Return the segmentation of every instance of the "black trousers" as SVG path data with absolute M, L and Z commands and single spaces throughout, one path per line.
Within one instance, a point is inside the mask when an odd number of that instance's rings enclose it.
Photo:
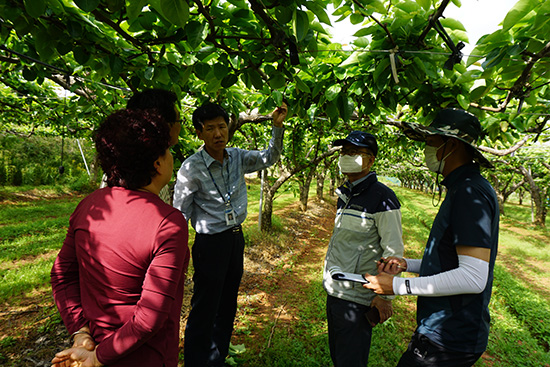
M 439 345 L 434 343 L 426 336 L 415 332 L 413 335 L 406 351 L 402 356 L 397 367 L 470 367 L 481 357 L 482 353 L 467 353 L 448 350 Z
M 366 367 L 368 363 L 372 333 L 372 328 L 365 315 L 365 313 L 371 308 L 369 307 L 327 295 L 327 316 L 330 354 L 335 367 Z
M 238 291 L 243 271 L 244 239 L 241 226 L 213 235 L 197 234 L 192 250 L 194 291 L 191 302 L 192 307 L 186 324 L 184 347 L 184 361 L 186 367 L 223 366 L 228 352 L 237 306 Z

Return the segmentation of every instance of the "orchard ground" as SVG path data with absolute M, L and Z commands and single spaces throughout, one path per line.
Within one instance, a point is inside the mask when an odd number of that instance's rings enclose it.
M 239 296 L 239 306 L 234 332 L 231 364 L 242 366 L 330 366 L 324 309 L 325 295 L 321 283 L 323 260 L 332 229 L 335 211 L 335 198 L 310 199 L 307 212 L 301 212 L 296 199 L 290 194 L 280 196 L 275 207 L 273 232 L 266 234 L 257 230 L 258 185 L 253 184 L 250 194 L 249 217 L 245 223 L 245 268 Z M 549 341 L 550 261 L 548 247 L 550 236 L 546 230 L 537 230 L 525 223 L 525 214 L 502 219 L 500 248 L 491 309 L 493 322 L 489 349 L 475 366 L 550 366 Z M 56 248 L 45 246 L 44 250 L 28 255 L 16 256 L 0 263 L 0 273 L 5 284 L 12 273 L 45 261 L 44 276 L 27 290 L 1 298 L 0 307 L 0 366 L 48 366 L 55 352 L 67 346 L 68 335 L 53 303 L 47 278 L 48 272 L 60 246 L 60 241 Z M 395 314 L 388 322 L 375 328 L 369 366 L 394 366 L 406 346 L 415 326 L 415 297 L 400 297 L 395 302 Z M 394 187 L 403 206 L 403 221 L 406 256 L 420 257 L 436 208 L 432 208 L 430 196 L 410 190 Z M 68 223 L 68 215 L 83 196 L 29 190 L 24 192 L 3 192 L 0 196 L 0 213 L 19 207 L 35 207 L 46 213 L 42 220 L 59 216 L 61 239 Z M 9 250 L 16 237 L 33 236 L 25 233 L 14 234 L 8 230 L 12 223 L 0 224 L 0 241 L 3 251 Z M 182 321 L 181 345 L 192 292 L 192 263 L 186 284 Z M 47 208 L 66 202 L 68 207 L 64 212 Z M 507 210 L 528 212 L 528 207 L 515 205 Z M 32 219 L 17 219 L 12 214 L 13 225 Z M 190 246 L 194 236 L 190 233 Z

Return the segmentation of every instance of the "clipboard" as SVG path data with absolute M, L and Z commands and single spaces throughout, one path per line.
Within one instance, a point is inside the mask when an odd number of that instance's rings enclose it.
M 334 280 L 343 281 L 350 281 L 359 283 L 363 284 L 367 284 L 371 283 L 361 274 L 359 274 L 344 272 L 337 272 L 331 275 Z

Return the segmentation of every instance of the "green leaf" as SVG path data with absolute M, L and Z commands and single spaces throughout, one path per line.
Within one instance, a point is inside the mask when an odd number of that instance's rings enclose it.
M 513 56 L 517 56 L 527 49 L 529 41 L 527 40 L 522 40 L 524 41 L 514 43 L 513 45 L 509 46 L 507 50 L 507 54 Z
M 369 38 L 367 37 L 359 37 L 351 43 L 360 48 L 367 48 L 367 47 L 370 43 Z
M 37 77 L 37 71 L 31 68 L 25 67 L 22 73 L 24 78 L 28 81 L 34 81 Z
M 68 21 L 66 27 L 67 25 L 67 30 L 72 38 L 75 39 L 81 39 L 81 38 L 83 34 L 83 28 L 81 24 L 81 23 L 73 21 Z
M 81 65 L 85 65 L 88 61 L 90 58 L 90 54 L 87 49 L 81 46 L 78 46 L 74 48 L 73 53 L 74 59 Z
M 321 90 L 323 90 L 325 86 L 324 85 L 322 82 L 318 82 L 314 87 L 313 91 L 312 92 L 312 97 L 314 98 L 318 95 Z
M 326 13 L 324 8 L 315 2 L 313 1 L 305 1 L 305 6 L 314 13 L 319 20 L 319 21 L 324 23 L 328 25 L 331 25 L 330 19 Z
M 238 79 L 237 75 L 236 75 L 232 73 L 226 76 L 222 79 L 221 86 L 225 88 L 228 88 L 237 83 Z
M 411 15 L 419 10 L 419 8 L 418 4 L 414 2 L 409 0 L 404 0 L 406 1 L 401 1 L 396 4 L 395 7 L 401 10 L 406 13 Z
M 441 24 L 446 28 L 450 29 L 451 30 L 457 30 L 466 31 L 465 27 L 463 25 L 460 21 L 450 18 L 446 18 L 444 19 L 440 19 Z
M 382 73 L 389 68 L 390 63 L 389 58 L 383 58 L 378 64 L 373 74 L 373 78 L 375 81 L 379 79 Z
M 283 88 L 286 84 L 286 79 L 283 73 L 277 71 L 273 71 L 275 72 L 270 73 L 269 85 L 274 89 L 278 89 Z
M 345 122 L 349 121 L 352 115 L 354 107 L 353 102 L 348 98 L 347 94 L 343 93 L 340 93 L 336 101 L 340 116 Z
M 46 4 L 44 0 L 24 0 L 24 4 L 26 12 L 33 18 L 37 18 L 44 14 L 46 8 Z
M 550 17 L 547 15 L 550 14 L 550 2 L 545 0 L 539 9 L 538 8 L 536 13 L 535 20 L 533 23 L 531 30 L 533 32 L 538 32 L 550 23 Z
M 167 68 L 168 74 L 172 83 L 176 84 L 181 80 L 180 69 L 180 68 L 175 66 L 175 65 L 170 64 Z
M 32 34 L 35 41 L 35 46 L 36 50 L 40 56 L 40 59 L 44 61 L 49 60 L 55 53 L 56 41 L 51 39 L 45 28 L 43 27 L 41 23 L 37 23 L 39 26 L 32 31 Z
M 461 107 L 465 110 L 467 110 L 469 107 L 470 102 L 466 96 L 460 94 L 457 96 L 457 100 Z
M 100 2 L 100 0 L 74 0 L 75 4 L 83 11 L 88 13 L 91 12 L 96 9 Z
M 204 22 L 199 22 L 194 20 L 189 22 L 185 27 L 185 32 L 187 36 L 187 41 L 190 47 L 193 49 L 197 48 L 203 40 L 204 29 L 206 25 Z
M 59 14 L 57 15 L 65 14 L 65 9 L 62 3 L 62 0 L 48 0 L 48 4 L 49 8 L 54 12 L 52 13 Z
M 125 1 L 123 0 L 105 0 L 105 2 L 107 5 L 109 11 L 112 12 L 116 12 L 120 11 L 124 6 L 125 8 Z
M 425 11 L 429 11 L 431 6 L 431 0 L 416 0 L 417 4 L 419 4 Z
M 292 19 L 293 15 L 293 13 L 292 9 L 285 7 L 276 7 L 275 10 L 275 18 L 277 19 L 278 23 L 282 25 L 285 24 L 289 23 Z
M 333 102 L 329 102 L 331 103 L 326 104 L 324 108 L 327 115 L 332 120 L 333 120 L 337 119 L 339 114 L 337 105 Z
M 206 81 L 208 73 L 210 72 L 211 68 L 209 64 L 202 62 L 197 62 L 194 66 L 194 70 L 197 77 L 201 80 Z
M 279 106 L 281 106 L 283 101 L 283 96 L 281 92 L 277 90 L 274 90 L 271 95 L 274 100 L 276 105 Z
M 485 61 L 481 64 L 484 69 L 488 69 L 493 67 L 499 64 L 503 59 L 506 55 L 506 50 L 504 49 L 495 49 L 488 54 Z
M 373 33 L 374 31 L 375 30 L 371 27 L 365 27 L 367 28 L 362 28 L 353 34 L 353 36 L 357 37 L 361 37 L 369 35 Z
M 364 16 L 360 13 L 356 12 L 351 15 L 349 19 L 351 24 L 356 25 L 356 24 L 360 24 L 364 20 Z
M 353 51 L 350 56 L 339 65 L 339 67 L 344 67 L 357 64 L 358 62 L 359 64 L 359 57 L 361 54 L 361 52 Z
M 326 97 L 327 101 L 332 101 L 338 97 L 340 92 L 341 92 L 341 86 L 337 84 L 336 85 L 332 85 L 332 86 L 328 88 L 325 94 L 325 99 Z
M 252 84 L 256 89 L 260 90 L 264 87 L 264 82 L 262 78 L 259 73 L 255 70 L 252 69 L 248 69 L 247 71 L 249 78 L 249 79 Z
M 214 77 L 215 75 L 216 79 L 221 80 L 230 72 L 230 70 L 228 66 L 220 62 L 219 62 L 213 65 L 213 67 Z
M 110 55 L 109 60 L 109 64 L 111 71 L 111 75 L 119 75 L 122 71 L 124 66 L 124 62 L 120 58 L 115 55 Z
M 383 1 L 377 0 L 370 0 L 367 6 L 368 9 L 372 9 L 376 12 L 383 15 L 387 14 L 388 10 L 385 5 Z
M 64 43 L 60 41 L 60 42 L 57 43 L 56 47 L 57 51 L 60 55 L 64 55 L 68 53 L 73 50 L 73 46 L 72 43 Z
M 190 66 L 186 68 L 181 78 L 181 85 L 186 85 L 189 79 L 194 70 L 194 67 L 192 66 Z
M 473 102 L 474 101 L 478 100 L 485 96 L 488 91 L 488 90 L 487 86 L 479 86 L 471 91 L 470 94 L 470 98 Z
M 507 31 L 522 20 L 523 18 L 539 4 L 539 0 L 519 0 L 514 6 L 507 14 L 503 22 L 503 31 Z
M 126 8 L 127 14 L 129 19 L 129 23 L 133 22 L 141 13 L 145 5 L 147 4 L 147 0 L 132 0 L 127 3 Z
M 162 10 L 163 16 L 171 22 L 171 23 L 181 27 L 185 27 L 189 18 L 189 6 L 186 0 L 160 0 L 160 6 Z
M 153 79 L 155 68 L 151 66 L 147 67 L 146 66 L 144 73 L 144 78 L 149 81 Z
M 309 19 L 307 15 L 304 11 L 296 10 L 294 17 L 293 26 L 293 30 L 296 37 L 297 41 L 301 41 L 304 39 L 307 34 L 309 27 Z
M 140 25 L 146 30 L 151 31 L 153 28 L 154 24 L 158 19 L 156 14 L 152 12 L 143 12 L 138 18 Z
M 309 87 L 303 81 L 300 77 L 296 76 L 295 75 L 296 88 L 300 91 L 309 94 L 311 94 L 311 91 Z
M 482 73 L 482 71 L 477 69 L 471 69 L 460 75 L 455 82 L 455 85 L 460 85 L 464 83 L 468 83 L 474 81 L 480 77 Z

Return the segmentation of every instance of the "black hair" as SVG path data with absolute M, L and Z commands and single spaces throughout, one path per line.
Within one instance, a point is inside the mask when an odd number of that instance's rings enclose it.
M 157 159 L 165 154 L 170 145 L 170 128 L 161 115 L 151 110 L 133 110 L 128 109 L 117 111 L 110 115 L 98 128 L 95 133 L 94 138 L 97 154 L 102 168 L 107 177 L 108 187 L 119 186 L 129 189 L 137 189 L 150 184 L 157 171 L 154 164 Z
M 174 92 L 162 89 L 147 89 L 143 91 L 135 93 L 127 102 L 127 109 L 136 110 L 147 110 L 154 109 L 163 117 L 165 121 L 171 124 L 175 123 L 177 119 L 177 115 L 175 110 L 175 106 L 178 100 L 176 95 Z
M 192 119 L 193 125 L 196 130 L 202 131 L 205 121 L 212 120 L 218 117 L 222 117 L 228 125 L 229 123 L 229 116 L 226 110 L 221 106 L 217 104 L 213 103 L 206 103 L 199 107 L 193 112 Z

